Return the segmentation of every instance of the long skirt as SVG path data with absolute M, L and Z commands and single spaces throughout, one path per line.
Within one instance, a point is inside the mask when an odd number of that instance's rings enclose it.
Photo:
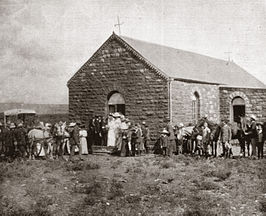
M 87 142 L 86 137 L 81 137 L 80 140 L 81 150 L 81 154 L 88 154 Z
M 115 146 L 116 138 L 115 130 L 111 129 L 109 129 L 107 137 L 107 146 L 115 147 L 113 146 Z
M 122 142 L 121 150 L 120 155 L 121 156 L 123 157 L 128 156 L 129 152 L 128 140 L 127 139 L 123 139 Z

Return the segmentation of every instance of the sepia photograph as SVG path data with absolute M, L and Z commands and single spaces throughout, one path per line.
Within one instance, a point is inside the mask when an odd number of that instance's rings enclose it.
M 266 216 L 266 0 L 68 0 L 0 0 L 0 168 L 0 216 L 162 216 L 166 215 L 183 216 Z

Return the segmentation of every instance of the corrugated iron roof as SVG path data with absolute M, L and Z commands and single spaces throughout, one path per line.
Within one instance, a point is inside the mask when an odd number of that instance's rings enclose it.
M 163 72 L 168 76 L 172 78 L 188 80 L 193 80 L 201 82 L 214 83 L 218 83 L 222 85 L 229 86 L 245 87 L 262 88 L 266 88 L 266 85 L 264 84 L 235 63 L 222 60 L 210 57 L 195 53 L 160 45 L 138 40 L 127 37 L 121 36 L 116 36 L 119 37 L 142 56 L 150 63 Z
M 12 110 L 8 110 L 4 112 L 4 115 L 7 116 L 22 114 L 35 114 L 37 113 L 33 110 L 27 109 L 10 109 Z

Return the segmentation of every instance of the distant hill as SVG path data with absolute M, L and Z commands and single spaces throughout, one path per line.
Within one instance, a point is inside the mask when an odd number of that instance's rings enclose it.
M 0 112 L 3 112 L 7 110 L 19 108 L 17 109 L 31 109 L 35 110 L 37 114 L 63 114 L 68 113 L 68 104 L 34 104 L 16 103 L 0 103 Z

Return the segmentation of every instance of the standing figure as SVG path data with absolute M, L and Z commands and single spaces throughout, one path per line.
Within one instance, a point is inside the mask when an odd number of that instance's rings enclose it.
M 180 154 L 184 152 L 185 148 L 184 147 L 184 127 L 183 123 L 180 123 L 177 127 L 177 131 L 176 140 L 177 138 L 176 154 Z
M 14 158 L 15 154 L 15 135 L 14 131 L 15 129 L 15 125 L 14 123 L 10 123 L 6 129 L 4 131 L 4 135 L 3 133 L 4 139 L 5 155 L 7 158 L 12 159 Z
M 79 140 L 81 148 L 81 154 L 85 154 L 86 155 L 88 154 L 87 141 L 87 132 L 85 128 L 85 125 L 83 124 L 82 123 L 81 128 L 79 132 Z
M 26 140 L 27 132 L 25 128 L 23 127 L 23 123 L 19 123 L 17 126 L 17 129 L 15 131 L 15 135 L 17 143 L 18 155 L 20 157 L 24 159 L 26 156 Z
M 221 129 L 221 125 L 217 124 L 216 124 L 214 129 L 211 132 L 210 144 L 211 146 L 212 156 L 217 157 L 217 150 L 219 139 Z
M 169 133 L 169 138 L 168 136 L 169 142 L 168 144 L 169 146 L 167 155 L 171 157 L 174 154 L 172 153 L 177 151 L 175 139 L 174 129 L 170 121 L 170 118 L 167 118 L 168 123 L 166 129 Z
M 50 123 L 46 123 L 45 125 L 44 132 L 44 138 L 46 139 L 45 143 L 46 143 L 45 153 L 46 157 L 52 159 L 53 157 L 53 145 L 54 141 L 52 135 L 52 125 Z
M 0 156 L 1 158 L 2 154 L 4 154 L 5 151 L 4 146 L 4 134 L 3 136 L 4 132 L 4 128 L 2 123 L 0 121 Z
M 134 127 L 131 128 L 131 133 L 130 131 L 131 137 L 131 155 L 134 156 L 136 155 L 137 139 L 137 132 L 136 134 L 137 129 L 135 125 Z
M 244 130 L 241 122 L 237 124 L 238 127 L 237 134 L 236 136 L 239 142 L 240 148 L 240 157 L 243 157 L 241 156 L 245 157 L 245 143 L 246 139 Z
M 169 151 L 168 149 L 169 147 L 169 132 L 164 128 L 162 132 L 161 131 L 160 141 L 160 145 L 162 149 L 162 152 L 163 156 L 167 156 Z
M 107 135 L 108 131 L 106 125 L 107 127 L 106 122 L 107 122 L 102 116 L 101 119 L 101 123 L 102 121 L 101 128 L 102 141 L 101 145 L 103 146 L 107 146 Z
M 114 120 L 115 137 L 115 146 L 118 151 L 121 151 L 122 139 L 121 124 L 121 116 L 120 114 L 116 112 L 116 113 L 113 114 Z
M 256 145 L 257 137 L 257 132 L 256 119 L 255 115 L 251 115 L 250 117 L 251 121 L 251 129 L 249 133 L 251 139 L 251 143 L 252 151 L 251 156 L 256 156 L 256 149 L 257 143 Z
M 263 125 L 262 123 L 258 123 L 257 128 L 257 139 L 258 155 L 258 159 L 261 159 L 259 158 L 263 159 L 263 148 L 264 144 L 263 129 Z
M 82 149 L 79 142 L 79 128 L 76 123 L 70 123 L 69 127 L 70 143 L 70 155 L 69 159 L 70 161 L 74 159 L 73 158 L 75 154 L 75 148 L 78 147 L 79 147 L 79 159 L 82 160 L 81 156 L 82 150 Z
M 203 144 L 203 151 L 206 158 L 209 156 L 209 149 L 210 137 L 211 131 L 209 127 L 208 128 L 208 123 L 206 122 L 204 122 L 202 130 L 203 132 L 202 140 Z
M 199 134 L 199 131 L 196 126 L 194 126 L 192 131 L 191 140 L 192 150 L 192 154 L 194 154 L 196 150 L 196 148 L 198 144 L 197 143 L 197 139 L 196 139 Z
M 230 143 L 231 139 L 231 129 L 228 125 L 226 120 L 222 120 L 222 126 L 220 134 L 220 139 L 222 143 L 222 150 L 223 148 L 222 156 L 225 156 L 226 150 L 226 143 Z
M 137 123 L 136 126 L 136 137 L 137 135 L 136 143 L 138 155 L 140 156 L 143 151 L 144 151 L 144 147 L 142 133 L 141 127 L 139 123 Z
M 143 133 L 143 137 L 144 147 L 146 151 L 146 154 L 150 153 L 149 152 L 149 147 L 150 135 L 150 131 L 148 126 L 145 121 L 144 123 L 143 121 L 142 125 L 143 125 L 142 129 Z
M 120 151 L 120 156 L 124 157 L 129 155 L 129 144 L 128 146 L 129 138 L 130 138 L 129 135 L 129 128 L 128 124 L 127 124 L 125 119 L 123 119 L 121 125 L 122 141 L 122 143 Z
M 108 119 L 107 130 L 108 128 L 107 137 L 107 146 L 110 147 L 115 147 L 115 141 L 116 137 L 115 132 L 115 121 L 112 115 L 110 114 Z

